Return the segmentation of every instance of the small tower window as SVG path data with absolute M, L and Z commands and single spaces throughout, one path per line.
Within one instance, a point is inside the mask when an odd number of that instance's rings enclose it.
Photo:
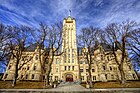
M 68 70 L 70 70 L 70 66 L 68 66 Z
M 72 54 L 72 57 L 74 57 L 74 54 Z
M 74 63 L 74 59 L 72 59 L 72 63 Z

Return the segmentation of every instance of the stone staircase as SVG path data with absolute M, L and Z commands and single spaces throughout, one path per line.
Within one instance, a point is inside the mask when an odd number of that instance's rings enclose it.
M 82 82 L 78 81 L 72 82 L 68 82 L 62 81 L 57 87 L 70 86 L 68 85 L 79 84 Z

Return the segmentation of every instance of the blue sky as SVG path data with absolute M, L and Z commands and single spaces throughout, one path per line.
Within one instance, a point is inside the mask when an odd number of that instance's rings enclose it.
M 68 16 L 68 11 L 69 9 L 72 11 L 71 16 L 75 18 L 76 18 L 77 26 L 78 31 L 81 27 L 91 26 L 90 25 L 97 27 L 104 27 L 108 24 L 114 22 L 121 22 L 127 19 L 136 20 L 134 21 L 140 22 L 140 0 L 0 0 L 0 23 L 8 24 L 13 25 L 25 25 L 29 26 L 38 27 L 40 22 L 46 23 L 46 24 L 50 25 L 54 23 L 59 22 L 63 20 L 63 18 Z

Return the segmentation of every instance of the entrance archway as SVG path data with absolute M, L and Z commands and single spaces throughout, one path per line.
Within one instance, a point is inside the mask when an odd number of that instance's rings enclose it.
M 66 82 L 73 82 L 73 75 L 71 74 L 67 74 L 66 77 Z

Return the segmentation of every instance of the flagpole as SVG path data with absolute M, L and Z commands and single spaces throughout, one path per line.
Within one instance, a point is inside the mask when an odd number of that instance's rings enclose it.
M 69 10 L 69 17 L 71 14 L 71 10 Z

